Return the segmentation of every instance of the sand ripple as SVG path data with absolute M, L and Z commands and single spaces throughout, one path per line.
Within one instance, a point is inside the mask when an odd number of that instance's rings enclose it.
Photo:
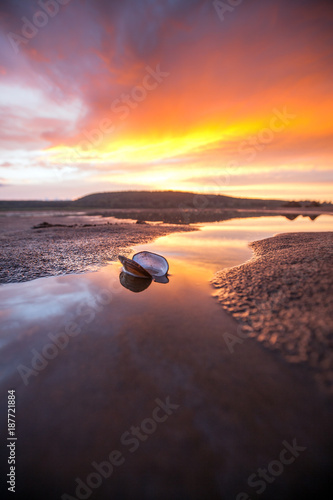
M 212 283 L 218 290 L 216 295 L 222 306 L 240 322 L 242 332 L 255 338 L 269 348 L 278 350 L 287 361 L 294 363 L 304 363 L 308 365 L 322 388 L 333 394 L 333 232 L 325 233 L 297 233 L 281 234 L 274 237 L 255 242 L 250 245 L 254 251 L 254 257 L 243 265 L 221 271 L 216 274 Z

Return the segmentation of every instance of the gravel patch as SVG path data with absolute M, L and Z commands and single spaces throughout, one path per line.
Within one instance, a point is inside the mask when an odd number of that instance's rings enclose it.
M 326 391 L 333 394 L 333 232 L 325 233 L 293 233 L 283 234 L 249 244 L 254 252 L 254 257 L 243 265 L 221 271 L 215 274 L 212 284 L 218 289 L 216 294 L 220 303 L 239 322 L 242 333 L 254 338 L 270 349 L 278 350 L 288 362 L 305 364 L 311 369 L 320 386 Z

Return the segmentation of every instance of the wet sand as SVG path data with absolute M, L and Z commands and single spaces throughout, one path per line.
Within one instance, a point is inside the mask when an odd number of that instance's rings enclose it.
M 27 281 L 41 277 L 62 275 L 72 273 L 78 273 L 96 270 L 110 261 L 116 260 L 119 253 L 126 255 L 130 253 L 133 246 L 151 241 L 158 237 L 177 231 L 188 231 L 194 229 L 184 225 L 161 225 L 118 223 L 112 224 L 101 221 L 97 223 L 83 221 L 84 216 L 53 216 L 33 217 L 28 215 L 23 217 L 15 216 L 0 218 L 0 243 L 1 247 L 0 264 L 0 283 L 11 283 Z M 37 228 L 45 222 L 51 225 Z
M 296 233 L 280 234 L 274 237 L 254 242 L 250 245 L 254 252 L 254 257 L 243 265 L 221 271 L 216 274 L 212 282 L 218 290 L 217 297 L 222 306 L 239 322 L 242 333 L 255 338 L 266 347 L 278 351 L 288 362 L 305 364 L 319 383 L 321 389 L 333 394 L 333 233 Z

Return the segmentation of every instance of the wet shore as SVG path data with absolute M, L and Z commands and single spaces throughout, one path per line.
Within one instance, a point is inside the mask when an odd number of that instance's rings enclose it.
M 333 232 L 324 233 L 296 233 L 280 234 L 275 237 L 253 242 L 251 246 L 254 252 L 253 258 L 245 264 L 218 272 L 211 283 L 217 288 L 217 297 L 222 306 L 239 322 L 241 337 L 230 340 L 230 348 L 235 343 L 244 341 L 244 335 L 255 338 L 266 347 L 278 351 L 288 362 L 305 364 L 309 368 L 323 390 L 333 393 L 333 321 L 332 317 L 333 303 Z
M 151 241 L 158 237 L 178 231 L 189 231 L 195 229 L 185 225 L 161 225 L 121 223 L 110 223 L 100 219 L 97 224 L 84 216 L 50 216 L 44 215 L 39 217 L 27 215 L 23 217 L 15 216 L 0 218 L 0 242 L 1 246 L 0 265 L 0 283 L 11 283 L 27 281 L 41 277 L 62 275 L 96 270 L 111 261 L 117 260 L 118 253 L 126 255 L 130 253 L 133 246 Z

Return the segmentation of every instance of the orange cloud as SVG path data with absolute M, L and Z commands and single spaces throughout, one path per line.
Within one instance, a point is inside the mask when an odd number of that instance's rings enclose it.
M 104 190 L 106 181 L 110 190 L 121 185 L 176 189 L 210 189 L 212 178 L 231 168 L 238 169 L 235 190 L 252 192 L 253 184 L 248 180 L 259 171 L 265 172 L 265 185 L 284 191 L 274 180 L 273 169 L 285 172 L 289 167 L 295 186 L 298 175 L 303 192 L 302 171 L 311 172 L 307 182 L 324 179 L 324 172 L 332 168 L 331 147 L 333 124 L 329 111 L 333 103 L 331 88 L 333 68 L 331 52 L 333 37 L 330 27 L 333 15 L 329 2 L 260 2 L 242 3 L 221 21 L 211 2 L 195 0 L 167 2 L 163 5 L 142 0 L 135 5 L 131 2 L 89 2 L 79 8 L 70 5 L 23 47 L 15 63 L 4 46 L 5 36 L 0 45 L 5 55 L 4 82 L 38 90 L 45 116 L 39 116 L 36 106 L 26 106 L 14 116 L 7 108 L 6 113 L 11 122 L 11 141 L 30 150 L 32 142 L 42 156 L 46 155 L 50 165 L 75 167 L 78 181 L 85 191 L 87 175 Z M 17 29 L 19 16 L 34 14 L 21 11 L 15 2 L 8 2 L 11 7 L 4 16 L 9 30 Z M 8 133 L 5 120 L 0 123 L 4 136 Z

